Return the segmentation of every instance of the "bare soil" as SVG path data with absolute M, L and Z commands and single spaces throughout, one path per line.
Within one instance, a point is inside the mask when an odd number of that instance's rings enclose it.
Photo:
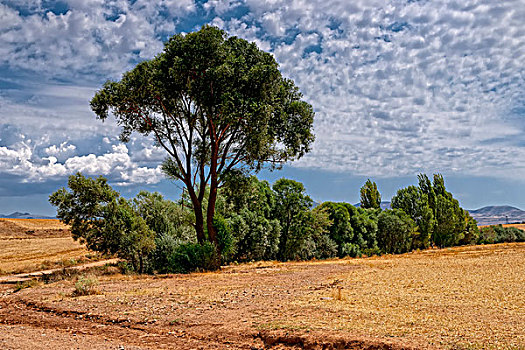
M 34 349 L 65 348 L 88 349 L 325 349 L 525 349 L 525 244 L 500 244 L 425 251 L 401 255 L 357 259 L 285 263 L 265 262 L 225 267 L 220 272 L 185 275 L 141 276 L 122 275 L 99 277 L 98 294 L 73 298 L 74 281 L 63 281 L 21 290 L 16 293 L 4 286 L 0 302 L 0 347 L 7 349 Z

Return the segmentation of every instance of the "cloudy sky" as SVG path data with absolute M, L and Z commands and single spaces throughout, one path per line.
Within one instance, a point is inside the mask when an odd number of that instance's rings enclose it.
M 494 204 L 507 204 L 525 208 L 525 0 L 459 0 L 455 1 L 377 0 L 267 0 L 110 0 L 0 0 L 0 213 L 7 214 L 16 210 L 54 215 L 54 210 L 47 202 L 47 196 L 66 182 L 67 176 L 78 171 L 88 175 L 104 175 L 127 197 L 141 188 L 161 191 L 172 199 L 180 192 L 180 185 L 165 180 L 157 166 L 166 154 L 153 146 L 151 140 L 135 137 L 125 145 L 118 141 L 119 129 L 112 121 L 100 122 L 89 109 L 89 101 L 106 79 L 117 79 L 140 61 L 149 59 L 162 50 L 163 43 L 174 33 L 196 31 L 205 23 L 216 25 L 229 33 L 257 43 L 259 47 L 274 54 L 284 75 L 293 79 L 316 111 L 315 128 L 316 140 L 311 153 L 277 173 L 264 172 L 261 176 L 271 181 L 283 176 L 302 181 L 314 199 L 359 202 L 359 188 L 369 176 L 376 181 L 385 199 L 389 199 L 398 188 L 415 183 L 417 173 L 443 173 L 449 188 L 467 209 Z

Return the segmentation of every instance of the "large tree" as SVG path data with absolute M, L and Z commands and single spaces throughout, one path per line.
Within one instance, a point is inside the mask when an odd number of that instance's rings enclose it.
M 204 215 L 206 219 L 208 239 L 217 246 L 217 238 L 213 223 L 218 189 L 232 171 L 258 171 L 266 164 L 272 169 L 290 160 L 296 159 L 308 152 L 313 139 L 312 128 L 314 113 L 311 105 L 301 100 L 302 95 L 291 80 L 283 78 L 272 55 L 261 50 L 254 44 L 236 37 L 229 37 L 220 29 L 205 25 L 201 30 L 193 33 L 175 35 L 166 42 L 164 51 L 151 60 L 140 63 L 133 69 L 125 73 L 120 81 L 107 81 L 91 100 L 91 107 L 97 117 L 105 121 L 111 111 L 122 128 L 121 141 L 128 141 L 133 131 L 146 135 L 153 134 L 158 145 L 165 149 L 168 155 L 163 165 L 164 172 L 170 177 L 182 181 L 187 189 L 195 214 L 195 228 L 199 242 L 205 242 Z M 203 208 L 206 188 L 210 189 L 206 208 Z

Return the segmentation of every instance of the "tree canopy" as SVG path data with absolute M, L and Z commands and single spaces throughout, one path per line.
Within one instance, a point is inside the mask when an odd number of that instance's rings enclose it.
M 284 162 L 298 158 L 308 152 L 313 139 L 312 128 L 314 113 L 311 105 L 301 100 L 302 96 L 298 89 L 290 79 L 283 78 L 272 55 L 261 50 L 255 44 L 236 37 L 228 37 L 224 31 L 208 25 L 196 32 L 175 35 L 166 42 L 164 50 L 153 59 L 140 63 L 133 69 L 125 73 L 120 81 L 107 81 L 91 100 L 91 107 L 99 119 L 105 120 L 112 112 L 121 128 L 121 139 L 127 142 L 134 131 L 145 135 L 153 134 L 157 144 L 166 150 L 167 156 L 162 168 L 169 177 L 182 181 L 187 189 L 195 212 L 195 228 L 199 242 L 204 242 L 207 233 L 208 239 L 217 245 L 213 220 L 218 189 L 232 172 L 259 171 L 265 164 L 272 168 L 279 167 Z M 204 228 L 203 202 L 207 186 L 209 191 L 206 213 L 207 231 Z

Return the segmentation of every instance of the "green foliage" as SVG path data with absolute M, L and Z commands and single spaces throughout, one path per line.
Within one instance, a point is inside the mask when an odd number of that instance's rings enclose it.
M 464 212 L 459 206 L 459 202 L 451 197 L 451 196 L 439 194 L 436 198 L 436 206 L 434 210 L 436 222 L 432 238 L 435 244 L 440 247 L 445 247 L 457 245 L 464 236 L 465 227 Z
M 191 213 L 182 206 L 172 201 L 164 199 L 162 195 L 156 192 L 152 193 L 145 191 L 140 191 L 132 201 L 134 209 L 145 221 L 149 228 L 155 232 L 157 236 L 164 234 L 172 236 L 182 242 L 192 242 L 196 241 L 195 231 L 192 224 L 193 220 Z
M 361 207 L 365 209 L 370 208 L 376 209 L 380 209 L 381 200 L 381 196 L 377 188 L 376 183 L 368 179 L 360 190 L 361 200 Z
M 357 244 L 351 243 L 343 243 L 342 246 L 342 256 L 358 257 L 362 256 L 362 253 L 360 248 Z
M 373 250 L 377 248 L 377 241 L 376 237 L 377 233 L 377 229 L 378 216 L 381 212 L 381 209 L 366 209 L 358 208 L 359 216 L 352 220 L 352 224 L 357 238 L 362 237 L 362 242 L 361 250 L 366 250 L 371 249 Z M 355 240 L 355 242 L 361 242 L 360 240 Z
M 475 221 L 446 190 L 442 175 L 435 175 L 432 184 L 426 175 L 419 175 L 419 187 L 412 186 L 399 190 L 392 200 L 393 209 L 384 211 L 373 208 L 358 208 L 348 203 L 325 202 L 312 210 L 312 201 L 301 183 L 288 179 L 279 179 L 272 187 L 265 181 L 232 172 L 224 187 L 216 194 L 217 212 L 213 220 L 213 229 L 217 237 L 217 244 L 207 241 L 198 243 L 191 228 L 197 218 L 187 208 L 193 205 L 185 193 L 178 204 L 165 199 L 158 193 L 141 192 L 131 201 L 126 200 L 110 187 L 104 178 L 91 179 L 78 174 L 69 178 L 69 190 L 62 188 L 51 195 L 50 200 L 57 208 L 58 218 L 71 225 L 74 237 L 87 243 L 90 249 L 119 256 L 128 270 L 141 273 L 182 273 L 219 268 L 221 261 L 243 261 L 279 259 L 286 260 L 324 259 L 334 257 L 370 255 L 384 253 L 401 253 L 429 246 L 429 237 L 437 246 L 450 246 L 460 244 L 491 243 L 525 241 L 525 232 L 513 227 L 492 226 L 478 229 Z M 209 191 L 204 191 L 203 204 L 209 199 Z
M 354 230 L 350 221 L 350 216 L 349 212 L 348 207 L 341 203 L 329 202 L 325 202 L 320 205 L 320 208 L 326 210 L 329 215 L 330 220 L 334 223 L 329 227 L 329 235 L 332 240 L 341 248 L 339 253 L 340 257 L 345 255 L 342 249 L 343 243 L 351 242 L 354 236 Z
M 411 218 L 403 211 L 398 209 L 394 209 L 381 212 L 378 217 L 378 226 L 377 239 L 379 248 L 386 253 L 404 253 L 410 250 L 413 238 L 415 234 L 415 224 Z
M 337 252 L 337 244 L 327 236 L 329 227 L 332 223 L 327 212 L 324 209 L 317 209 L 311 210 L 306 210 L 301 212 L 296 215 L 289 229 L 286 243 L 279 252 L 280 256 L 282 260 L 305 260 L 313 258 L 326 258 L 336 256 Z
M 213 222 L 214 227 L 217 233 L 219 251 L 221 252 L 222 257 L 222 261 L 228 261 L 231 255 L 235 254 L 235 248 L 234 239 L 229 225 L 225 219 L 220 215 L 215 215 Z
M 115 254 L 128 261 L 136 271 L 143 272 L 145 267 L 145 260 L 147 256 L 155 247 L 154 239 L 155 235 L 149 228 L 143 218 L 138 215 L 130 204 L 108 185 L 106 179 L 100 177 L 96 179 L 88 178 L 78 173 L 69 177 L 68 185 L 71 191 L 61 188 L 50 196 L 50 202 L 57 207 L 57 217 L 66 224 L 71 225 L 72 237 L 86 243 L 88 249 L 108 254 Z
M 88 249 L 105 253 L 115 253 L 119 246 L 119 238 L 112 232 L 108 232 L 104 230 L 104 216 L 107 215 L 106 210 L 106 206 L 110 203 L 115 202 L 120 195 L 108 185 L 106 179 L 102 177 L 94 179 L 85 177 L 79 173 L 70 176 L 68 181 L 69 193 L 64 187 L 50 195 L 49 200 L 51 204 L 57 207 L 57 217 L 63 222 L 71 227 L 71 231 L 74 239 L 78 239 L 83 243 L 87 244 Z
M 281 235 L 279 245 L 279 258 L 283 260 L 296 259 L 301 255 L 298 252 L 302 249 L 301 244 L 307 241 L 307 236 L 304 230 L 304 224 L 309 221 L 305 214 L 310 210 L 313 203 L 312 199 L 306 195 L 303 184 L 289 179 L 282 178 L 276 181 L 272 187 L 275 194 L 275 204 L 273 210 L 273 217 L 279 220 L 281 228 Z
M 267 181 L 260 181 L 254 176 L 246 177 L 241 174 L 236 174 L 228 179 L 219 196 L 222 200 L 223 206 L 217 206 L 218 210 L 227 220 L 231 229 L 235 253 L 230 259 L 237 261 L 265 260 L 276 259 L 281 228 L 279 221 L 272 216 L 275 203 L 275 194 Z
M 515 227 L 504 227 L 501 225 L 492 225 L 483 227 L 479 231 L 478 244 L 489 244 L 511 242 L 525 242 L 525 231 L 519 229 Z
M 409 186 L 406 188 L 398 190 L 396 195 L 391 199 L 391 208 L 402 210 L 410 216 L 417 226 L 417 230 L 418 234 L 414 237 L 413 249 L 425 249 L 429 247 L 431 238 L 435 225 L 435 221 L 433 211 L 429 204 L 428 195 L 422 189 L 415 186 Z
M 476 220 L 472 218 L 472 216 L 466 210 L 464 211 L 465 217 L 464 215 L 465 225 L 465 230 L 463 236 L 463 238 L 457 243 L 461 245 L 466 245 L 475 244 L 478 242 L 479 236 L 479 229 L 478 229 Z
M 398 209 L 402 210 L 408 214 L 417 225 L 417 233 L 414 237 L 413 245 L 413 249 L 423 249 L 428 247 L 431 242 L 440 247 L 444 247 L 462 244 L 469 244 L 476 241 L 477 232 L 476 221 L 465 211 L 459 206 L 459 203 L 450 192 L 446 191 L 444 179 L 442 175 L 438 174 L 434 174 L 432 183 L 426 174 L 418 174 L 419 187 L 412 186 L 399 190 L 396 195 L 392 199 L 392 207 Z
M 277 257 L 279 246 L 279 239 L 281 228 L 279 221 L 275 219 L 268 219 L 254 211 L 247 209 L 243 209 L 238 213 L 232 213 L 228 219 L 233 235 L 235 243 L 235 254 L 232 260 L 241 261 L 264 260 L 271 260 Z
M 381 209 L 366 209 L 358 208 L 348 203 L 323 202 L 320 207 L 328 212 L 330 220 L 334 223 L 329 228 L 329 233 L 330 237 L 338 246 L 338 256 L 342 257 L 347 255 L 354 256 L 360 255 L 361 250 L 366 249 L 374 249 L 377 245 L 376 239 L 377 225 L 377 215 Z
M 106 207 L 109 209 L 105 221 L 104 231 L 109 232 L 120 233 L 120 240 L 118 249 L 115 253 L 120 257 L 129 262 L 135 271 L 142 273 L 146 271 L 148 260 L 148 256 L 155 248 L 155 233 L 149 228 L 144 219 L 137 214 L 125 199 L 119 198 L 119 204 L 115 206 L 112 202 Z
M 167 266 L 165 270 L 173 273 L 186 273 L 203 270 L 213 270 L 217 269 L 217 261 L 216 251 L 214 245 L 208 241 L 203 244 L 195 243 L 186 243 L 178 245 L 172 253 L 167 256 Z

